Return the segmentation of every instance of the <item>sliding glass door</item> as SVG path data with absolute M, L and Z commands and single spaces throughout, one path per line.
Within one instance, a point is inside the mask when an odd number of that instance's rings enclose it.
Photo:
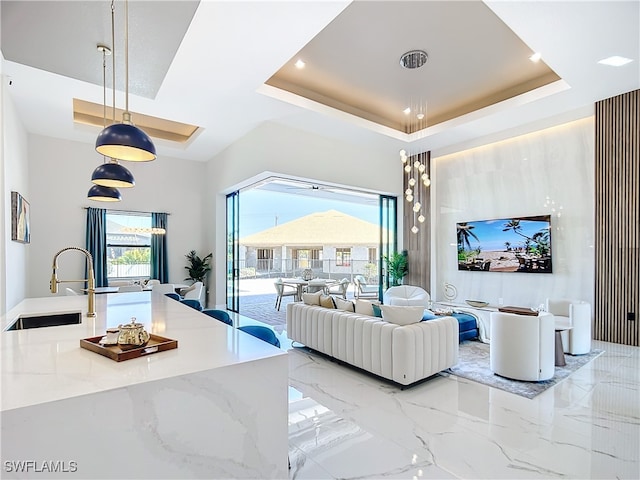
M 270 271 L 277 268 L 279 276 L 284 277 L 305 268 L 322 268 L 325 261 L 333 261 L 335 266 L 351 268 L 352 276 L 354 265 L 370 272 L 371 285 L 377 279 L 379 298 L 389 285 L 389 277 L 382 259 L 397 250 L 397 197 L 374 194 L 368 192 L 333 189 L 332 193 L 336 198 L 335 202 L 342 202 L 351 206 L 356 206 L 354 216 L 362 215 L 370 223 L 378 224 L 379 237 L 376 246 L 375 229 L 369 246 L 359 247 L 358 263 L 353 263 L 351 247 L 346 249 L 333 246 L 334 258 L 323 258 L 323 249 L 318 247 L 284 247 L 282 242 L 273 245 L 241 246 L 239 234 L 241 228 L 246 233 L 256 229 L 256 216 L 252 211 L 252 205 L 257 201 L 252 197 L 259 188 L 242 189 L 244 210 L 242 218 L 240 214 L 240 190 L 227 195 L 227 272 L 226 283 L 227 309 L 239 313 L 246 306 L 241 304 L 239 296 L 240 288 L 240 275 L 251 277 L 251 271 L 261 262 L 265 265 L 265 259 L 269 259 Z M 276 207 L 287 211 L 279 212 L 286 217 L 292 217 L 288 210 L 293 210 L 297 199 L 306 198 L 292 195 L 286 197 L 293 200 L 278 203 Z M 270 192 L 263 187 L 259 197 L 267 209 L 270 205 L 265 200 L 264 191 Z M 323 208 L 330 198 L 325 195 L 317 208 Z M 286 189 L 280 190 L 272 190 L 279 194 L 286 193 Z M 277 227 L 279 215 L 275 215 L 275 223 Z M 258 279 L 258 269 L 253 274 Z M 309 192 L 323 191 L 318 188 Z M 270 274 L 263 278 L 272 278 Z M 248 222 L 241 227 L 241 222 Z M 255 235 L 252 231 L 248 236 Z

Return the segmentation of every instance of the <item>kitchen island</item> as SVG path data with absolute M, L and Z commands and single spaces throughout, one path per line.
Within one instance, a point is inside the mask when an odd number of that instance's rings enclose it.
M 0 319 L 2 375 L 1 410 L 2 478 L 287 478 L 287 356 L 285 352 L 169 298 L 153 292 L 136 292 L 96 296 L 96 318 L 86 317 L 87 301 L 86 296 L 55 296 L 24 300 Z M 133 316 L 148 332 L 178 341 L 178 348 L 119 362 L 80 347 L 80 339 L 104 335 L 107 328 L 130 322 Z M 5 331 L 19 315 L 83 311 L 82 324 Z

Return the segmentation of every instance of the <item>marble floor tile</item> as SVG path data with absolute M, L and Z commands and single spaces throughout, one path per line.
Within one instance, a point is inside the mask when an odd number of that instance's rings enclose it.
M 616 478 L 639 479 L 640 473 L 640 348 L 594 341 L 594 348 L 603 349 L 604 353 L 558 384 L 534 398 L 529 399 L 444 373 L 416 386 L 403 390 L 388 382 L 353 368 L 332 361 L 327 357 L 299 346 L 288 347 L 290 371 L 290 412 L 289 417 L 291 478 L 317 479 L 332 478 L 532 478 Z

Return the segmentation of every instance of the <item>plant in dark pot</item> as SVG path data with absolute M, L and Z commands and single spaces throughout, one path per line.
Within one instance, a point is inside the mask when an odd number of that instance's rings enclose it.
M 401 253 L 397 252 L 393 252 L 389 255 L 384 255 L 383 258 L 386 264 L 387 272 L 389 276 L 390 286 L 397 286 L 402 284 L 402 279 L 408 272 L 408 262 L 407 253 L 406 250 Z
M 184 280 L 190 280 L 194 283 L 198 281 L 205 283 L 206 275 L 211 271 L 211 267 L 210 263 L 212 258 L 212 252 L 202 258 L 197 255 L 194 249 L 184 256 L 188 259 L 188 265 L 184 268 L 188 270 L 188 277 Z

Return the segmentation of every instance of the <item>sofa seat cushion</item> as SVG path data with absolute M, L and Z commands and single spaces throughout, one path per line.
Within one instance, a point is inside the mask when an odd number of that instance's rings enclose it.
M 453 317 L 458 321 L 459 327 L 459 341 L 461 342 L 465 340 L 474 339 L 479 336 L 479 331 L 476 317 L 467 313 L 453 313 L 449 315 Z M 422 320 L 425 321 L 436 319 L 440 317 L 425 309 Z

